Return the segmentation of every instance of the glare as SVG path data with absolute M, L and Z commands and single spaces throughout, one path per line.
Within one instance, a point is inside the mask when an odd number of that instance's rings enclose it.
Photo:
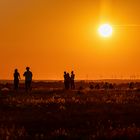
M 103 24 L 99 27 L 98 31 L 101 36 L 106 38 L 111 36 L 112 34 L 112 26 L 108 24 Z

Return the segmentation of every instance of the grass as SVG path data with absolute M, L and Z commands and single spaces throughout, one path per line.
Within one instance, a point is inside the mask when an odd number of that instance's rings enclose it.
M 12 90 L 6 91 L 1 91 L 0 102 L 0 139 L 5 140 L 18 139 L 38 139 L 36 140 L 45 139 L 86 139 L 90 140 L 95 139 L 111 139 L 109 140 L 118 139 L 140 139 L 140 95 L 139 91 L 135 90 L 119 89 L 121 90 L 113 89 L 103 90 L 91 89 L 71 90 L 67 91 L 60 88 L 54 89 L 38 88 L 31 90 L 33 91 L 29 93 L 25 93 L 22 89 L 17 92 Z

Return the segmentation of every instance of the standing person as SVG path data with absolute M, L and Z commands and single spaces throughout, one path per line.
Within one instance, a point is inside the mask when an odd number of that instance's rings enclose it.
M 66 82 L 67 76 L 66 71 L 64 71 L 64 86 L 65 90 L 67 86 L 67 80 Z
M 70 81 L 71 89 L 75 89 L 75 81 L 74 83 L 75 75 L 73 71 L 71 73 Z
M 69 73 L 66 73 L 66 89 L 69 89 L 70 87 L 70 77 Z
M 31 72 L 29 67 L 26 67 L 26 70 L 23 75 L 25 78 L 25 89 L 26 91 L 31 90 L 31 86 L 32 78 L 33 74 L 32 76 L 32 72 Z
M 19 85 L 20 73 L 19 75 L 18 69 L 15 69 L 13 76 L 14 76 L 14 88 L 16 91 L 19 87 Z

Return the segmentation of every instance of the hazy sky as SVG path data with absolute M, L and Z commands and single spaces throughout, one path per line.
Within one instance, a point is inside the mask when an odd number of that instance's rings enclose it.
M 22 76 L 26 66 L 30 66 L 34 75 L 34 79 L 62 79 L 64 70 L 69 71 L 74 70 L 76 74 L 76 79 L 112 78 L 123 76 L 128 78 L 132 75 L 140 75 L 140 34 L 140 0 L 0 0 L 0 75 L 0 79 L 12 79 L 14 69 L 17 68 Z M 112 37 L 105 39 L 99 36 L 97 31 L 100 24 L 109 22 L 113 27 L 113 33 Z

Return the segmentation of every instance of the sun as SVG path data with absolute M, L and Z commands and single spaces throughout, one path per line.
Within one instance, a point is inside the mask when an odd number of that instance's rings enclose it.
M 109 24 L 103 24 L 99 27 L 98 31 L 101 36 L 105 38 L 110 37 L 112 35 L 113 29 L 112 31 L 112 26 Z

